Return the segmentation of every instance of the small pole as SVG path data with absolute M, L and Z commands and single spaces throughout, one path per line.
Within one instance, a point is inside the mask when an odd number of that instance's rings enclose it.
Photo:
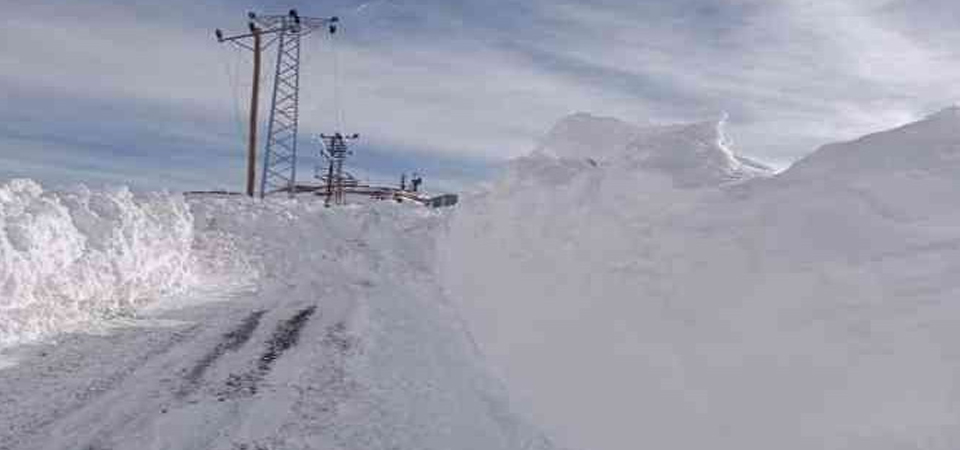
M 253 52 L 254 56 L 253 67 L 253 77 L 250 112 L 248 153 L 247 168 L 247 178 L 246 191 L 248 196 L 254 197 L 255 190 L 256 154 L 258 115 L 258 107 L 260 76 L 261 58 L 262 49 L 261 42 L 261 30 L 257 27 L 251 26 L 253 38 Z
M 326 193 L 325 206 L 328 207 L 331 205 L 331 199 L 333 195 L 334 159 L 331 159 L 329 163 L 327 176 Z

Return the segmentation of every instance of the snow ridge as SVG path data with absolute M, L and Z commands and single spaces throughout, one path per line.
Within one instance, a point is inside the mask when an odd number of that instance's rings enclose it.
M 37 339 L 87 320 L 129 313 L 151 299 L 191 286 L 193 269 L 191 246 L 193 238 L 193 219 L 182 197 L 163 194 L 136 196 L 126 189 L 95 193 L 82 187 L 72 192 L 46 192 L 35 182 L 28 180 L 14 180 L 0 185 L 0 315 L 0 347 Z
M 697 187 L 742 181 L 760 176 L 769 176 L 773 170 L 760 164 L 735 155 L 724 131 L 726 117 L 716 121 L 677 125 L 655 126 L 637 126 L 612 118 L 595 116 L 585 113 L 576 113 L 559 121 L 540 143 L 534 154 L 563 159 L 589 160 L 601 164 L 613 165 L 631 169 L 655 171 L 670 175 L 678 186 Z
M 794 164 L 787 172 L 786 180 L 825 178 L 833 180 L 852 179 L 873 174 L 914 172 L 947 174 L 955 172 L 960 165 L 960 106 L 953 106 L 918 121 L 890 130 L 871 134 L 849 142 L 829 144 Z

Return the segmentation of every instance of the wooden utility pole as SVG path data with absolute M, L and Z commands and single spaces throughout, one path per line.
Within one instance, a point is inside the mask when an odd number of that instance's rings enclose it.
M 253 52 L 254 59 L 253 64 L 253 76 L 250 109 L 246 183 L 246 194 L 251 197 L 255 196 L 256 176 L 256 154 L 258 123 L 259 97 L 261 70 L 261 59 L 263 47 L 262 36 L 269 33 L 281 33 L 285 28 L 272 27 L 266 30 L 262 29 L 256 22 L 257 16 L 252 12 L 248 14 L 249 21 L 249 33 L 226 37 L 219 28 L 214 32 L 219 43 L 229 42 Z M 252 46 L 244 41 L 248 39 L 252 39 Z
M 253 77 L 250 112 L 249 127 L 248 157 L 247 164 L 247 177 L 246 192 L 249 197 L 254 197 L 255 193 L 256 153 L 257 140 L 258 108 L 260 76 L 262 44 L 261 30 L 251 23 L 251 29 L 253 37 L 253 52 L 254 56 L 253 67 Z

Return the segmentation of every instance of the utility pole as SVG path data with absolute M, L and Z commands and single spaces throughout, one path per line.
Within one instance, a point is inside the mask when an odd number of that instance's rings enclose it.
M 335 17 L 327 19 L 311 18 L 301 18 L 295 9 L 285 15 L 259 16 L 252 12 L 248 13 L 248 33 L 226 37 L 219 28 L 214 32 L 219 43 L 228 42 L 253 52 L 254 62 L 250 112 L 246 186 L 246 194 L 251 197 L 255 195 L 256 154 L 261 56 L 263 49 L 279 41 L 273 97 L 261 185 L 261 197 L 266 196 L 268 187 L 278 187 L 282 190 L 289 189 L 291 197 L 295 190 L 297 125 L 298 119 L 300 37 L 321 26 L 328 26 L 330 33 L 334 33 L 339 19 Z M 265 35 L 276 35 L 264 45 L 262 40 Z M 282 179 L 280 183 L 273 180 L 278 177 Z M 252 46 L 246 42 L 252 38 Z
M 251 97 L 248 138 L 246 189 L 246 194 L 252 198 L 255 193 L 256 157 L 259 93 L 263 30 L 254 23 L 255 14 L 251 12 L 248 16 L 250 20 L 248 24 L 249 33 L 226 37 L 220 29 L 215 30 L 215 34 L 219 43 L 229 42 L 252 51 L 254 56 L 253 69 L 253 77 Z M 252 38 L 252 46 L 248 45 L 243 41 Z
M 330 206 L 332 202 L 337 205 L 341 205 L 345 203 L 345 182 L 347 178 L 343 170 L 343 166 L 347 156 L 351 154 L 348 149 L 348 141 L 358 139 L 360 134 L 356 134 L 345 136 L 339 132 L 332 135 L 321 134 L 320 137 L 323 143 L 324 149 L 323 155 L 329 162 L 326 179 L 326 193 L 325 206 Z
M 259 94 L 260 74 L 261 64 L 262 40 L 260 29 L 251 23 L 251 29 L 253 33 L 254 48 L 253 77 L 250 112 L 249 128 L 250 128 L 248 148 L 247 175 L 246 192 L 249 197 L 254 197 L 255 188 L 256 156 Z
M 296 192 L 299 115 L 299 98 L 301 38 L 319 28 L 326 28 L 331 35 L 337 32 L 338 17 L 324 18 L 302 17 L 294 9 L 286 15 L 266 16 L 257 17 L 257 23 L 263 27 L 277 30 L 278 46 L 271 109 L 266 141 L 260 193 L 261 198 L 269 194 L 287 191 L 292 198 Z

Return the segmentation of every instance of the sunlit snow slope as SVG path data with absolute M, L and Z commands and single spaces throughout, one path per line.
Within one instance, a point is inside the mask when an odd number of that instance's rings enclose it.
M 730 152 L 718 124 L 640 128 L 611 119 L 579 114 L 561 121 L 535 153 L 514 163 L 489 191 L 464 201 L 449 225 L 441 268 L 448 293 L 459 301 L 481 347 L 500 370 L 517 399 L 561 441 L 577 448 L 630 449 L 960 449 L 960 258 L 960 114 L 952 108 L 920 122 L 852 142 L 828 145 L 780 175 Z
M 0 448 L 111 450 L 180 449 L 281 450 L 306 449 L 552 449 L 550 441 L 518 417 L 436 281 L 434 236 L 444 217 L 424 208 L 387 203 L 374 206 L 327 209 L 320 202 L 254 201 L 238 198 L 185 198 L 171 194 L 133 195 L 126 191 L 50 193 L 30 181 L 13 181 L 0 188 L 3 264 L 0 276 L 4 286 L 0 314 L 6 347 L 0 354 L 9 367 L 0 367 Z

